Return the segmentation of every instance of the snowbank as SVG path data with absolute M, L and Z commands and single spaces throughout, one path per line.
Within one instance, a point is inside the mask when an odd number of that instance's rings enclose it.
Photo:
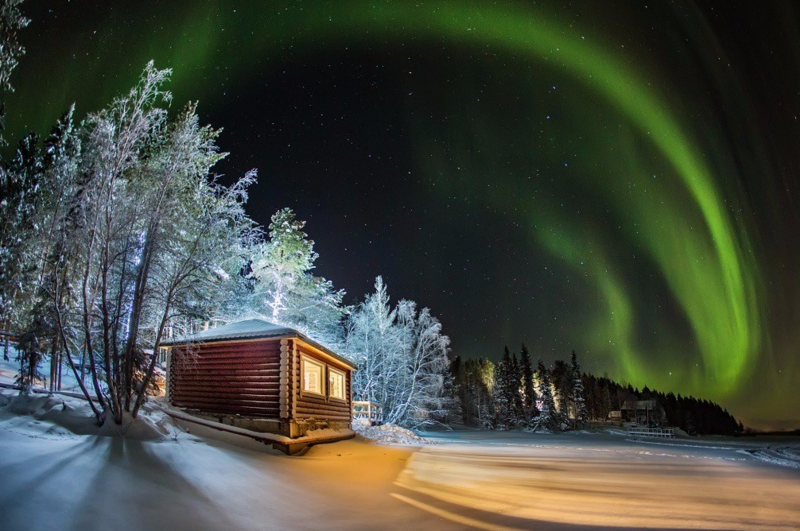
M 431 440 L 424 438 L 416 434 L 412 431 L 393 424 L 386 424 L 378 426 L 371 426 L 362 424 L 354 423 L 353 428 L 356 433 L 365 439 L 380 444 L 389 445 L 418 446 L 434 444 Z
M 20 368 L 20 364 L 17 358 L 18 354 L 15 348 L 11 347 L 9 354 L 9 360 L 4 360 L 0 354 L 0 384 L 12 385 L 16 382 L 16 378 Z M 65 393 L 71 393 L 82 398 L 83 394 L 71 370 L 66 366 L 62 368 L 62 380 L 61 391 Z M 45 380 L 37 380 L 36 387 L 45 390 L 48 386 L 47 375 L 49 372 L 49 366 L 40 365 L 39 370 L 44 373 Z M 87 374 L 86 381 L 88 386 L 90 379 Z M 2 346 L 0 346 L 0 351 L 2 350 Z
M 770 446 L 765 448 L 754 450 L 744 450 L 740 451 L 765 462 L 784 467 L 796 469 L 800 469 L 800 446 Z
M 146 404 L 140 411 L 138 419 L 133 419 L 129 413 L 124 413 L 121 425 L 116 424 L 111 416 L 107 416 L 103 425 L 98 429 L 98 435 L 105 436 L 118 436 L 141 441 L 162 441 L 175 438 L 182 431 L 171 418 L 164 414 L 163 409 L 156 404 Z
M 86 400 L 65 394 L 43 394 L 39 393 L 24 395 L 13 389 L 0 389 L 0 413 L 15 432 L 33 437 L 67 437 L 74 435 L 118 436 L 131 440 L 146 441 L 161 441 L 173 439 L 183 431 L 172 419 L 165 414 L 162 406 L 157 402 L 151 401 L 142 406 L 137 421 L 126 413 L 121 424 L 117 425 L 109 414 L 101 427 L 96 424 L 94 415 Z

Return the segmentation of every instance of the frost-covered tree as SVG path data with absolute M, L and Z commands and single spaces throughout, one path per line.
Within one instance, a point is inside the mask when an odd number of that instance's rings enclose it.
M 448 370 L 449 362 L 447 355 L 450 342 L 449 337 L 443 334 L 441 323 L 425 307 L 417 313 L 415 302 L 404 300 L 398 304 L 398 323 L 402 331 L 402 344 L 407 372 L 407 386 L 394 385 L 395 406 L 389 412 L 391 421 L 400 422 L 417 427 L 441 420 L 446 417 L 454 397 L 452 393 L 451 377 Z
M 517 403 L 519 400 L 519 387 L 520 385 L 517 368 L 513 358 L 507 346 L 504 349 L 504 353 L 501 361 L 497 364 L 495 374 L 495 384 L 493 389 L 495 416 L 495 427 L 500 430 L 516 428 L 518 423 L 517 410 Z
M 495 417 L 492 390 L 494 388 L 495 364 L 486 358 L 468 359 L 462 362 L 460 358 L 456 357 L 451 366 L 451 372 L 455 381 L 458 397 L 461 403 L 460 409 L 463 416 L 463 424 L 484 429 L 494 429 Z
M 573 382 L 572 370 L 569 364 L 562 360 L 556 360 L 553 364 L 552 368 L 549 372 L 550 379 L 553 390 L 553 396 L 556 408 L 555 410 L 559 423 L 568 419 L 570 414 Z
M 520 369 L 522 381 L 523 403 L 523 410 L 524 424 L 530 425 L 533 418 L 538 415 L 538 411 L 536 407 L 536 394 L 534 386 L 532 364 L 529 352 L 524 342 L 521 347 L 520 360 Z
M 49 248 L 47 239 L 54 226 L 48 205 L 62 188 L 58 168 L 59 157 L 62 153 L 52 134 L 43 150 L 36 135 L 30 135 L 22 140 L 11 159 L 0 166 L 0 328 L 21 331 L 32 319 L 30 315 L 39 302 L 37 295 L 43 276 L 43 251 Z M 30 20 L 23 15 L 19 8 L 24 0 L 0 0 L 0 92 L 14 92 L 11 76 L 25 50 L 18 38 L 18 32 L 29 24 Z M 42 350 L 46 345 L 41 337 L 23 336 L 20 361 L 22 366 L 18 380 L 25 390 L 39 375 L 37 366 L 43 355 Z M 68 139 L 73 138 L 71 109 L 59 122 L 54 134 L 62 133 Z M 6 145 L 3 138 L 5 108 L 0 102 L 0 145 Z M 57 349 L 50 347 L 53 359 L 58 359 Z M 51 377 L 57 367 L 55 361 L 51 366 Z M 65 146 L 64 137 L 55 139 Z M 59 125 L 68 127 L 58 131 Z
M 35 199 L 30 202 L 32 223 L 16 229 L 23 234 L 24 245 L 16 251 L 28 267 L 23 271 L 17 271 L 19 287 L 12 305 L 14 328 L 22 332 L 21 341 L 22 365 L 35 366 L 37 361 L 50 356 L 49 386 L 52 391 L 59 389 L 64 358 L 63 339 L 56 308 L 74 307 L 77 290 L 73 289 L 74 256 L 70 252 L 74 250 L 73 232 L 78 229 L 79 208 L 82 186 L 80 174 L 81 135 L 73 120 L 74 107 L 63 114 L 41 148 L 42 169 L 37 184 Z M 25 388 L 33 381 L 20 381 Z M 19 374 L 24 378 L 25 370 Z
M 25 53 L 25 49 L 19 42 L 17 33 L 31 22 L 20 12 L 19 7 L 24 0 L 0 0 L 0 88 L 7 90 L 13 90 L 10 80 L 12 72 L 18 64 L 19 58 Z
M 41 156 L 37 148 L 38 139 L 34 134 L 22 140 L 10 162 L 0 166 L 0 328 L 12 328 L 20 326 L 19 316 L 24 312 L 20 310 L 20 303 L 25 301 L 22 291 L 28 284 L 23 277 L 32 270 L 23 254 L 34 227 L 32 216 L 35 210 L 34 206 L 41 192 L 39 181 L 41 177 Z M 26 27 L 30 21 L 18 10 L 22 0 L 0 0 L 0 91 L 13 91 L 11 75 L 25 51 L 18 39 L 18 31 Z M 0 146 L 6 145 L 3 139 L 5 108 L 0 101 Z
M 557 414 L 555 407 L 550 378 L 547 370 L 541 360 L 538 361 L 536 378 L 538 385 L 538 394 L 540 398 L 539 415 L 535 423 L 536 428 L 556 429 L 558 427 Z
M 41 216 L 40 207 L 44 196 L 47 192 L 42 165 L 42 155 L 38 145 L 38 138 L 32 134 L 21 141 L 10 160 L 0 168 L 0 245 L 0 322 L 4 328 L 18 328 L 25 313 L 30 306 L 32 281 L 35 277 L 35 258 L 32 254 Z
M 512 413 L 515 426 L 519 427 L 525 425 L 526 420 L 523 399 L 523 381 L 520 363 L 515 352 L 513 352 L 511 362 L 511 386 L 510 393 L 512 397 Z
M 52 253 L 67 211 L 64 200 L 75 178 L 75 164 L 80 148 L 70 109 L 59 120 L 42 145 L 33 137 L 28 137 L 22 141 L 11 159 L 0 168 L 0 192 L 4 198 L 0 203 L 0 326 L 21 333 L 20 361 L 23 366 L 18 382 L 26 389 L 42 376 L 38 372 L 38 362 L 49 356 L 51 362 L 49 383 L 53 391 L 61 369 L 61 359 L 52 312 L 48 312 L 49 307 L 41 301 L 54 266 Z
M 580 368 L 575 351 L 573 349 L 571 357 L 571 370 L 573 379 L 572 394 L 572 400 L 574 411 L 575 422 L 577 426 L 585 425 L 588 421 L 589 416 L 586 404 L 584 387 L 582 381 L 582 377 Z
M 224 156 L 216 146 L 217 131 L 199 124 L 195 104 L 190 104 L 171 121 L 163 105 L 171 100 L 163 88 L 170 71 L 157 69 L 150 62 L 136 87 L 101 112 L 90 114 L 78 131 L 80 150 L 62 142 L 48 143 L 49 169 L 62 180 L 55 197 L 37 204 L 37 219 L 46 220 L 38 276 L 38 301 L 24 333 L 40 351 L 45 340 L 53 352 L 62 352 L 100 422 L 108 416 L 119 424 L 126 413 L 136 416 L 152 382 L 158 351 L 168 324 L 179 318 L 204 319 L 220 306 L 242 266 L 253 236 L 253 224 L 243 211 L 247 188 L 256 178 L 251 172 L 228 188 L 219 184 L 210 169 Z M 87 367 L 92 393 L 88 390 L 77 367 Z
M 385 380 L 387 375 L 392 375 L 400 371 L 400 338 L 395 324 L 397 312 L 390 306 L 387 288 L 380 276 L 375 281 L 375 292 L 366 296 L 364 301 L 353 310 L 346 323 L 346 349 L 352 360 L 359 366 L 353 377 L 354 393 L 357 399 L 384 404 L 387 395 Z
M 263 302 L 269 309 L 269 315 L 273 321 L 279 322 L 282 316 L 289 308 L 289 298 L 305 288 L 304 283 L 307 275 L 313 267 L 318 255 L 313 249 L 314 243 L 303 230 L 305 222 L 297 220 L 291 208 L 284 208 L 273 215 L 269 229 L 269 239 L 259 250 L 252 264 L 252 275 L 258 283 L 257 295 L 263 297 Z
M 257 246 L 252 261 L 250 277 L 253 281 L 253 312 L 262 315 L 272 322 L 296 328 L 316 339 L 329 344 L 337 344 L 341 338 L 341 322 L 346 312 L 342 304 L 344 291 L 335 289 L 331 281 L 312 275 L 318 255 L 314 250 L 314 243 L 303 230 L 306 223 L 297 219 L 292 209 L 284 208 L 272 216 L 268 240 Z
M 357 400 L 368 400 L 380 404 L 384 412 L 384 421 L 415 428 L 439 422 L 446 414 L 454 397 L 450 395 L 448 348 L 450 339 L 443 334 L 441 324 L 426 308 L 417 312 L 415 302 L 402 300 L 393 308 L 384 281 L 378 276 L 375 285 L 375 291 L 353 310 L 347 321 L 345 349 L 360 369 L 354 374 L 354 393 Z

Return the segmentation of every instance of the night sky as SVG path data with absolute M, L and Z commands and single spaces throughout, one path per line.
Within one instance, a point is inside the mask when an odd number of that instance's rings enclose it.
M 17 92 L 6 99 L 8 139 L 32 130 L 43 134 L 73 100 L 80 115 L 99 108 L 132 85 L 148 60 L 173 69 L 174 110 L 189 100 L 199 100 L 202 119 L 225 130 L 219 143 L 232 155 L 217 169 L 232 178 L 255 166 L 261 175 L 248 203 L 251 215 L 263 225 L 277 209 L 289 205 L 303 219 L 320 255 L 317 272 L 347 291 L 350 304 L 371 290 L 376 275 L 383 275 L 394 299 L 409 298 L 434 310 L 450 336 L 454 355 L 499 359 L 505 344 L 516 350 L 522 341 L 547 363 L 576 351 L 584 369 L 622 381 L 714 399 L 751 425 L 777 427 L 799 422 L 800 347 L 800 215 L 800 9 L 795 2 L 670 1 L 496 2 L 277 2 L 134 0 L 109 2 L 38 0 L 22 4 L 32 23 L 20 36 L 28 51 L 12 79 Z

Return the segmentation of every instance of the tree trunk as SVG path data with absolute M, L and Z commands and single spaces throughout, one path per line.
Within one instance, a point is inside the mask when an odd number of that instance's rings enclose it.
M 172 291 L 168 295 L 164 311 L 156 336 L 153 348 L 153 352 L 147 372 L 142 383 L 142 388 L 137 397 L 131 416 L 135 419 L 138 417 L 138 412 L 143 402 L 147 387 L 152 378 L 157 360 L 164 329 L 168 320 L 170 309 L 170 305 L 172 298 Z

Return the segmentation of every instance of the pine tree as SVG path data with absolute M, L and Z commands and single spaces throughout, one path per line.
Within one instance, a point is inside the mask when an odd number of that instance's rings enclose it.
M 520 364 L 520 368 L 522 380 L 522 388 L 524 395 L 523 405 L 525 418 L 527 423 L 538 414 L 536 407 L 536 395 L 534 385 L 532 364 L 528 350 L 524 343 L 521 345 Z
M 573 349 L 571 359 L 571 366 L 573 379 L 572 394 L 572 399 L 575 416 L 575 422 L 577 426 L 585 425 L 588 421 L 588 413 L 585 398 L 585 393 L 580 368 L 575 351 Z
M 495 373 L 494 399 L 495 411 L 495 424 L 497 428 L 502 430 L 514 428 L 515 420 L 513 417 L 514 399 L 512 390 L 514 387 L 514 382 L 512 370 L 512 359 L 507 345 L 504 350 L 503 358 L 497 366 Z
M 44 175 L 42 155 L 37 135 L 29 135 L 20 141 L 14 155 L 0 170 L 0 265 L 0 327 L 19 330 L 34 299 L 37 259 L 35 245 L 39 225 L 43 220 L 40 208 L 49 190 Z
M 553 396 L 556 407 L 555 414 L 559 424 L 564 421 L 569 419 L 569 412 L 572 405 L 571 401 L 573 382 L 572 371 L 570 366 L 562 360 L 556 360 L 552 368 L 549 372 L 550 380 L 553 388 L 554 396 Z
M 267 319 L 275 323 L 293 327 L 306 333 L 314 339 L 330 344 L 337 344 L 341 339 L 341 322 L 346 310 L 342 306 L 344 290 L 335 290 L 330 281 L 312 274 L 318 254 L 314 250 L 314 243 L 304 231 L 305 221 L 297 220 L 294 211 L 285 207 L 273 215 L 269 228 L 269 240 L 257 247 L 253 261 L 251 277 L 254 281 L 254 310 L 256 314 L 267 313 Z
M 512 419 L 515 427 L 524 426 L 525 420 L 522 391 L 522 377 L 520 365 L 515 352 L 512 356 L 511 368 L 509 396 L 512 401 Z
M 495 388 L 496 365 L 485 357 L 477 360 L 468 360 L 465 364 L 469 389 L 470 407 L 472 412 L 472 422 L 467 423 L 483 429 L 495 429 L 495 412 L 492 393 Z
M 536 428 L 556 429 L 558 425 L 557 418 L 549 374 L 542 361 L 539 360 L 537 369 L 538 391 L 541 402 L 540 411 L 536 424 Z
M 38 138 L 34 135 L 29 135 L 22 142 L 11 162 L 12 167 L 22 162 L 26 167 L 22 173 L 0 165 L 0 327 L 10 329 L 21 326 L 20 317 L 30 306 L 21 309 L 20 302 L 31 300 L 31 294 L 24 295 L 19 288 L 26 285 L 23 276 L 32 270 L 20 249 L 31 235 L 31 220 L 36 198 L 41 192 L 38 187 L 40 175 L 36 163 L 41 161 L 37 148 Z M 23 0 L 0 0 L 0 95 L 3 91 L 12 92 L 11 75 L 25 51 L 18 38 L 18 32 L 31 22 L 18 9 Z M 0 147 L 7 145 L 4 139 L 5 105 L 0 100 Z
M 387 408 L 385 379 L 402 373 L 402 369 L 398 345 L 400 340 L 396 324 L 397 310 L 392 308 L 387 288 L 381 277 L 376 277 L 375 292 L 366 296 L 365 300 L 359 304 L 349 316 L 346 326 L 346 350 L 360 369 L 353 374 L 353 390 L 356 400 L 376 402 Z

